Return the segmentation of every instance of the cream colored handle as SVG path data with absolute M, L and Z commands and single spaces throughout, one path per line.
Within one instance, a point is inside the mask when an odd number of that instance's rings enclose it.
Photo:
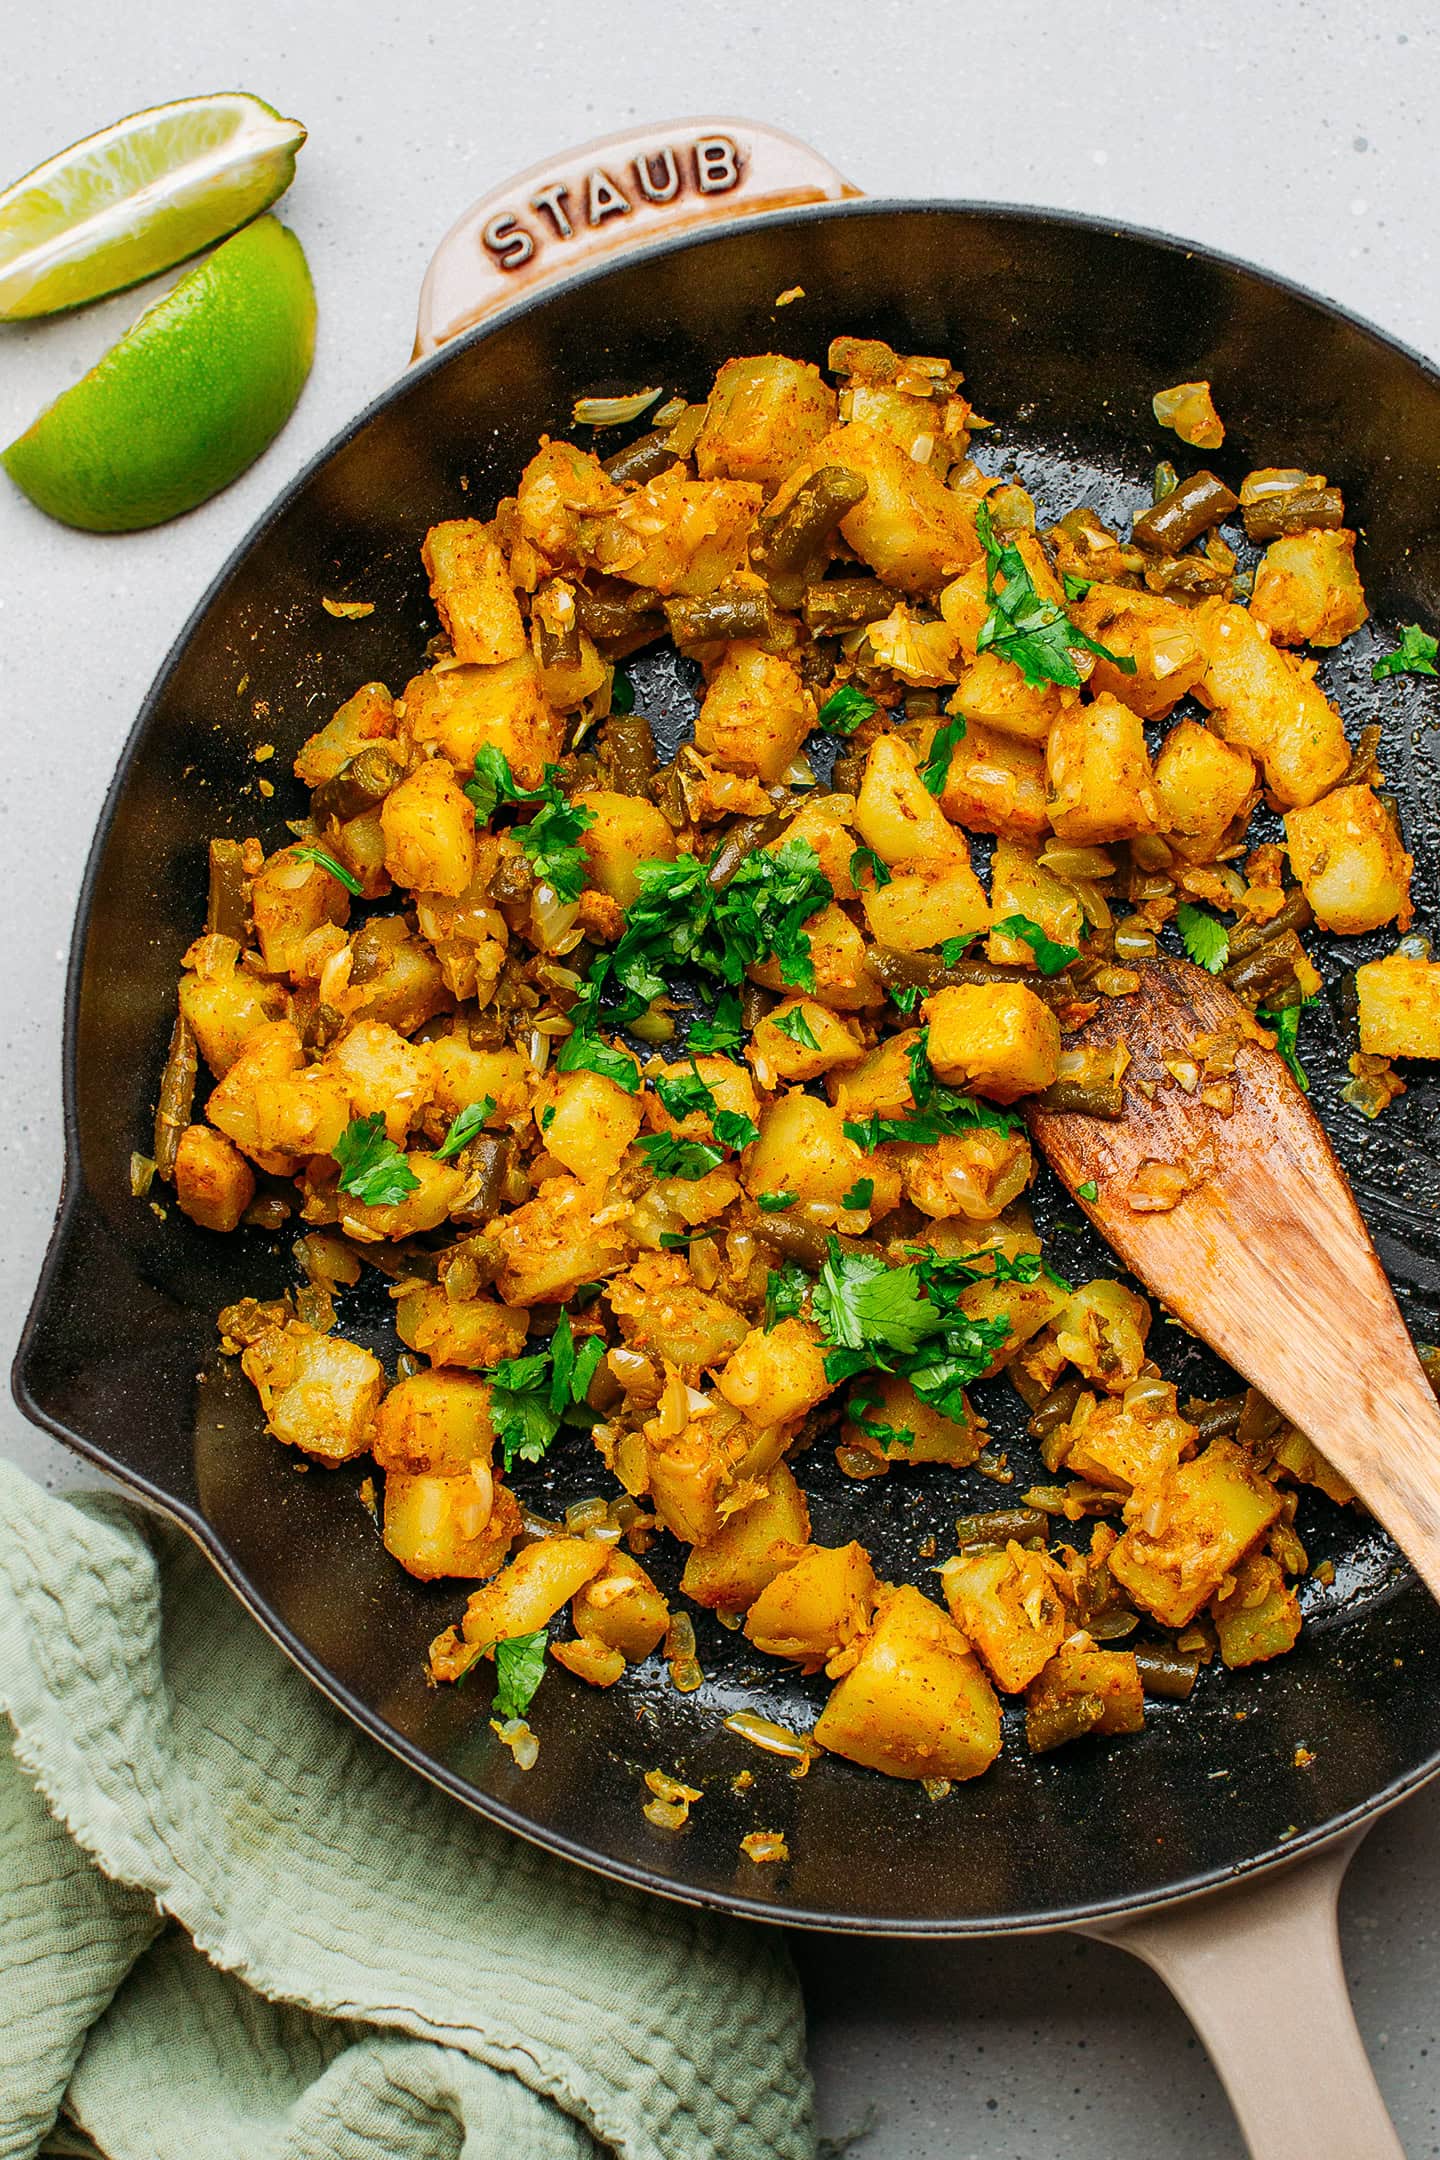
M 1231 2101 L 1253 2160 L 1406 2160 L 1356 2027 L 1341 1959 L 1337 1923 L 1338 1888 L 1363 1831 L 1334 1842 L 1317 1856 L 1232 1891 L 1211 1895 L 1131 1920 L 1078 1931 L 1125 1949 L 1151 1967 L 1174 1993 L 1207 2048 Z
M 612 134 L 532 168 L 486 194 L 466 210 L 441 241 L 424 279 L 418 311 L 415 358 L 432 352 L 501 307 L 602 258 L 705 224 L 729 222 L 741 215 L 807 203 L 852 198 L 860 194 L 825 158 L 782 130 L 740 119 L 680 121 Z

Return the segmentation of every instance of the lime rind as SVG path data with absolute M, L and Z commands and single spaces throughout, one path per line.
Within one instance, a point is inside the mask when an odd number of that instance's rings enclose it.
M 0 195 L 0 320 L 25 319 L 79 306 L 138 283 L 200 252 L 261 214 L 290 185 L 306 130 L 248 93 L 236 92 L 183 100 L 131 116 L 53 157 Z

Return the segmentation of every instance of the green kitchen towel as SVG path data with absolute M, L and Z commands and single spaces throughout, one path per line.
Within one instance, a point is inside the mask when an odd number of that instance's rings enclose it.
M 271 1645 L 181 1533 L 111 1496 L 58 1500 L 0 1464 L 0 1701 L 12 1730 L 0 1726 L 0 2160 L 41 2152 L 145 2160 L 588 2160 L 801 2160 L 815 2151 L 799 1992 L 778 1936 L 615 1889 L 502 1833 L 425 1784 L 344 1720 Z

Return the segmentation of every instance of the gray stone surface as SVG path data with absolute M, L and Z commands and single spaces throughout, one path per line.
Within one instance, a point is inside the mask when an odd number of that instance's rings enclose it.
M 574 0 L 510 11 L 482 4 L 255 0 L 242 7 L 77 0 L 60 15 L 21 9 L 7 24 L 3 136 L 6 179 L 120 113 L 201 89 L 246 86 L 306 120 L 312 136 L 283 214 L 304 239 L 320 294 L 317 368 L 294 421 L 262 461 L 225 496 L 177 526 L 109 542 L 55 528 L 0 483 L 0 728 L 6 752 L 0 847 L 13 875 L 3 950 L 4 1090 L 0 1332 L 7 1363 L 44 1246 L 60 1178 L 58 1027 L 70 917 L 93 822 L 132 715 L 174 632 L 233 543 L 297 466 L 406 362 L 418 284 L 432 243 L 473 193 L 551 151 L 637 120 L 734 111 L 777 122 L 814 141 L 871 193 L 981 197 L 1066 206 L 1163 228 L 1261 262 L 1339 299 L 1425 351 L 1440 351 L 1433 144 L 1440 52 L 1424 5 L 1338 0 L 1213 0 L 1206 6 L 909 0 L 739 0 L 581 8 Z M 1230 2160 L 1239 2144 L 1212 2072 L 1158 1984 L 1115 1952 L 1050 1941 L 938 1950 L 811 1939 L 800 1946 L 811 1991 L 825 2128 L 837 2134 L 873 2117 L 864 2160 L 981 2155 L 987 2160 Z M 1356 1865 L 1346 1899 L 1346 1943 L 1362 2021 L 1411 2154 L 1437 2153 L 1435 2007 L 1440 1979 L 1440 1794 L 1428 1794 L 1381 1827 Z M 0 333 L 0 441 L 88 365 L 138 310 L 130 295 L 69 321 Z M 0 1450 L 58 1484 L 75 1466 L 0 1406 Z

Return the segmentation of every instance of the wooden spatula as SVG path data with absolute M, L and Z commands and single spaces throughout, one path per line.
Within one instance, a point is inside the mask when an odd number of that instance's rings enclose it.
M 1073 1044 L 1098 1047 L 1123 1040 L 1130 1053 L 1121 1120 L 1029 1107 L 1030 1130 L 1066 1186 L 1133 1274 L 1308 1436 L 1354 1487 L 1440 1599 L 1440 1413 L 1344 1174 L 1317 1118 L 1278 1054 L 1245 1036 L 1246 1011 L 1225 987 L 1188 962 L 1167 958 L 1142 965 L 1139 993 L 1107 1001 Z M 1223 1115 L 1224 1093 L 1210 1102 L 1184 1085 L 1207 1052 L 1235 1037 L 1231 1114 Z M 1078 1188 L 1094 1183 L 1096 1199 L 1081 1198 Z M 1183 1187 L 1173 1206 L 1155 1206 Z

